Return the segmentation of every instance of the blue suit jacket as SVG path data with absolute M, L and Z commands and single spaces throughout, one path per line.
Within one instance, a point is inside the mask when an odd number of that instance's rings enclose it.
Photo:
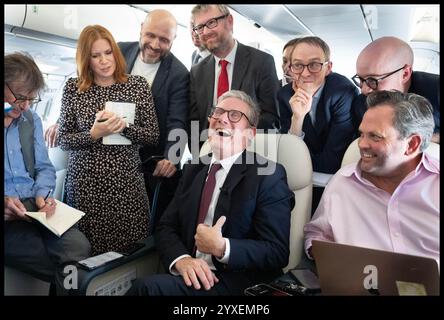
M 340 167 L 343 156 L 348 146 L 353 140 L 354 127 L 352 122 L 351 105 L 354 97 L 358 95 L 358 90 L 352 82 L 342 75 L 335 73 L 331 73 L 326 78 L 323 90 L 317 106 L 315 127 L 312 125 L 311 118 L 309 114 L 305 116 L 302 129 L 305 134 L 304 140 L 310 152 L 314 171 L 332 174 L 336 172 Z M 292 112 L 289 102 L 294 93 L 291 83 L 279 89 L 278 98 L 282 133 L 288 133 L 291 123 Z
M 231 89 L 245 91 L 251 98 L 257 102 L 261 110 L 261 115 L 258 128 L 263 129 L 267 129 L 279 126 L 278 121 L 278 115 L 276 105 L 276 96 L 279 86 L 273 57 L 269 54 L 248 46 L 238 43 L 238 47 L 236 52 Z M 199 126 L 200 132 L 208 127 L 208 116 L 213 106 L 214 85 L 215 77 L 215 58 L 210 55 L 191 68 L 190 99 L 190 120 L 199 120 Z
M 420 95 L 428 99 L 433 108 L 433 115 L 435 123 L 434 133 L 440 133 L 440 90 L 439 86 L 440 76 L 435 74 L 416 71 L 412 73 L 411 83 L 408 92 Z M 354 123 L 356 132 L 356 136 L 358 136 L 358 129 L 364 114 L 367 109 L 366 100 L 366 96 L 361 94 L 353 100 L 352 110 Z
M 291 211 L 294 206 L 294 195 L 288 187 L 285 169 L 280 164 L 276 164 L 276 170 L 270 175 L 258 175 L 258 168 L 266 166 L 265 159 L 251 153 L 244 151 L 242 163 L 233 165 L 222 187 L 215 210 L 213 224 L 223 215 L 228 218 L 222 228 L 222 235 L 230 240 L 230 257 L 227 265 L 222 264 L 213 258 L 214 263 L 224 281 L 230 281 L 229 286 L 246 286 L 265 281 L 270 281 L 283 272 L 280 269 L 287 265 L 289 256 L 289 240 Z M 185 254 L 192 254 L 195 242 L 194 237 L 196 231 L 198 214 L 201 194 L 208 170 L 208 165 L 200 164 L 185 164 L 183 175 L 175 195 L 169 206 L 162 216 L 156 230 L 156 245 L 161 258 L 166 268 L 178 257 Z M 253 163 L 247 164 L 245 159 L 254 159 Z
M 160 136 L 158 146 L 145 146 L 140 150 L 142 161 L 153 155 L 161 155 L 168 156 L 168 150 L 178 141 L 167 141 L 168 135 L 170 131 L 177 128 L 187 131 L 187 123 L 189 100 L 189 73 L 185 66 L 170 52 L 161 62 L 153 82 L 151 90 L 152 92 L 159 125 Z M 127 73 L 130 73 L 139 54 L 139 42 L 122 42 L 118 44 L 127 62 Z M 183 145 L 187 142 L 184 138 Z

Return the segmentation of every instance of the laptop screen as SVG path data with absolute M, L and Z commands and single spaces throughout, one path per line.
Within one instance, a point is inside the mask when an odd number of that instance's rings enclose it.
M 438 264 L 434 259 L 391 252 L 341 244 L 314 240 L 312 250 L 315 261 L 323 295 L 439 295 L 439 275 Z

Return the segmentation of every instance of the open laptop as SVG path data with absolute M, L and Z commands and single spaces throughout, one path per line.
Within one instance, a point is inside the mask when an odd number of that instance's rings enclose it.
M 434 259 L 391 252 L 347 245 L 315 240 L 312 243 L 312 253 L 315 260 L 321 287 L 322 295 L 439 295 L 439 275 L 438 264 Z

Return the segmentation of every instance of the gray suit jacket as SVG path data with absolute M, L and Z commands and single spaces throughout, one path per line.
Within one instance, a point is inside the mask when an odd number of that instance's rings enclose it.
M 141 150 L 142 161 L 153 155 L 159 155 L 168 156 L 168 150 L 178 141 L 167 141 L 168 135 L 171 130 L 179 128 L 185 131 L 188 130 L 187 122 L 189 101 L 189 73 L 185 66 L 170 52 L 162 61 L 153 82 L 151 90 L 153 95 L 159 125 L 160 135 L 158 147 L 144 146 Z M 139 42 L 120 42 L 118 44 L 127 62 L 127 73 L 130 73 L 139 54 Z M 185 138 L 183 144 L 187 143 Z
M 258 104 L 261 110 L 261 115 L 258 128 L 269 129 L 278 126 L 277 99 L 277 93 L 279 89 L 279 84 L 277 76 L 273 57 L 269 54 L 248 46 L 238 43 L 238 47 L 236 52 L 231 89 L 244 91 L 252 97 Z M 191 68 L 190 77 L 190 120 L 199 120 L 199 130 L 202 131 L 208 127 L 208 122 L 207 118 L 213 106 L 214 85 L 215 77 L 215 60 L 212 54 Z

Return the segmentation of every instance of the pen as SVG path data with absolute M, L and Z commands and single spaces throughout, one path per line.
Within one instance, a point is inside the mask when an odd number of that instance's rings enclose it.
M 45 203 L 46 201 L 50 195 L 52 193 L 53 189 L 50 189 L 48 192 L 48 193 L 44 199 Z
M 96 120 L 100 123 L 104 122 L 108 120 L 106 117 L 105 119 L 102 119 Z M 122 119 L 125 119 L 127 117 L 122 117 Z

